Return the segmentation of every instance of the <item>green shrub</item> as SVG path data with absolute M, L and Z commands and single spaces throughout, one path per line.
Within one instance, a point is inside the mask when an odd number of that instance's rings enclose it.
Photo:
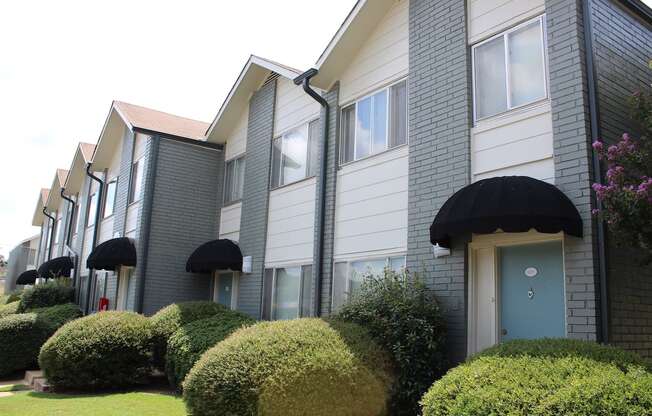
M 605 415 L 652 415 L 652 374 L 645 371 L 643 367 L 633 366 L 623 370 L 610 363 L 596 361 L 582 357 L 571 357 L 557 358 L 542 356 L 482 356 L 455 368 L 434 384 L 424 397 L 422 403 L 424 416 L 455 415 L 520 415 L 543 416 L 569 415 L 580 416 Z
M 19 311 L 24 312 L 31 309 L 54 306 L 56 305 L 74 302 L 74 290 L 70 284 L 69 279 L 52 279 L 45 283 L 36 285 L 23 291 L 20 302 Z
M 19 301 L 21 296 L 21 292 L 16 291 L 9 293 L 1 295 L 0 296 L 0 305 L 4 305 L 15 302 Z
M 220 304 L 208 301 L 192 301 L 168 305 L 156 313 L 150 319 L 154 336 L 153 362 L 156 367 L 162 370 L 165 368 L 165 357 L 168 338 L 183 326 L 194 321 L 210 317 L 228 310 L 229 309 Z
M 306 318 L 288 321 L 262 322 L 239 330 L 204 354 L 191 370 L 183 384 L 184 396 L 189 413 L 193 415 L 318 415 L 361 415 L 368 416 L 385 414 L 391 375 L 389 360 L 385 352 L 379 348 L 363 328 L 354 324 Z
M 81 316 L 81 312 L 75 304 L 66 304 L 47 308 L 37 309 L 29 313 L 11 315 L 0 319 L 0 338 L 3 346 L 0 350 L 0 376 L 5 376 L 17 371 L 36 367 L 37 359 L 40 348 L 53 333 L 63 324 Z
M 150 321 L 143 316 L 135 313 L 110 311 L 97 313 L 68 323 L 59 329 L 42 347 L 39 357 L 39 362 L 50 384 L 56 389 L 93 390 L 103 388 L 122 388 L 146 382 L 151 369 L 149 364 L 152 339 L 152 331 Z
M 411 275 L 407 272 L 397 273 L 386 268 L 383 276 L 368 275 L 360 288 L 352 294 L 337 316 L 338 319 L 356 323 L 366 328 L 372 336 L 391 356 L 397 371 L 397 379 L 392 393 L 391 413 L 397 415 L 413 415 L 419 412 L 419 400 L 436 379 L 443 374 L 446 365 L 444 321 L 436 301 L 431 293 L 416 275 Z
M 195 321 L 183 326 L 170 337 L 167 345 L 166 372 L 171 385 L 175 387 L 179 387 L 187 374 L 204 352 L 217 344 L 236 330 L 244 326 L 252 324 L 256 321 L 244 314 L 233 311 L 226 311 L 211 317 Z
M 0 318 L 14 314 L 18 313 L 19 303 L 18 301 L 10 303 L 4 305 L 0 305 Z
M 637 354 L 611 346 L 586 341 L 561 338 L 545 338 L 533 340 L 515 340 L 495 345 L 483 351 L 470 359 L 471 361 L 480 357 L 490 356 L 507 357 L 518 357 L 522 356 L 555 358 L 574 357 L 581 357 L 601 362 L 612 364 L 623 370 L 632 365 L 642 366 L 652 371 L 652 364 Z

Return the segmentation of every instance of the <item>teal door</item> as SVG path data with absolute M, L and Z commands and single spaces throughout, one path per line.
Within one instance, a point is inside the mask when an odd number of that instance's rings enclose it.
M 547 337 L 565 337 L 565 314 L 562 247 L 561 242 L 543 243 L 499 248 L 501 340 L 542 338 Z
M 233 290 L 232 286 L 233 282 L 233 273 L 225 273 L 223 274 L 219 274 L 217 281 L 217 302 L 229 308 L 231 307 L 232 293 Z

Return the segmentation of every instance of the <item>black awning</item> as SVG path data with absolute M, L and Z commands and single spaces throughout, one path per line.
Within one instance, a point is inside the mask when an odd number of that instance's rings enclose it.
M 567 196 L 553 185 L 533 178 L 521 176 L 507 176 L 482 180 L 465 187 L 457 192 L 446 201 L 437 214 L 430 228 L 430 239 L 432 244 L 438 244 L 445 247 L 450 247 L 450 238 L 467 233 L 488 234 L 500 229 L 506 232 L 525 232 L 532 229 L 544 233 L 556 233 L 562 231 L 570 235 L 582 237 L 582 221 L 576 208 Z
M 186 271 L 197 273 L 210 273 L 216 270 L 223 270 L 242 271 L 242 254 L 238 245 L 232 241 L 227 239 L 218 239 L 203 244 L 196 249 L 189 257 L 186 264 Z
M 31 269 L 33 270 L 28 270 L 21 273 L 18 277 L 16 281 L 17 286 L 18 285 L 33 285 L 36 281 L 36 280 L 39 276 L 37 270 Z
M 108 240 L 95 247 L 88 257 L 86 264 L 88 269 L 103 270 L 109 270 L 114 271 L 119 266 L 136 266 L 137 262 L 137 257 L 135 245 L 132 239 L 125 237 L 121 237 Z
M 38 268 L 38 272 L 39 276 L 46 279 L 62 277 L 70 277 L 71 271 L 74 267 L 74 265 L 70 257 L 64 256 L 62 257 L 58 257 L 45 262 Z

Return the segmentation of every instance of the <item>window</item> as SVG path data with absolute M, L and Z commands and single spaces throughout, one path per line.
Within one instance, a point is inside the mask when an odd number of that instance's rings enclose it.
M 110 181 L 107 185 L 107 190 L 105 198 L 104 211 L 104 218 L 111 216 L 114 212 L 115 200 L 117 188 L 117 178 Z
M 379 153 L 391 148 L 407 143 L 407 80 L 398 83 L 359 100 L 355 103 L 342 109 L 342 139 L 340 147 L 340 163 L 345 163 Z
M 27 263 L 28 265 L 32 265 L 36 264 L 36 249 L 31 249 L 31 247 L 28 251 Z
M 87 219 L 86 223 L 87 227 L 93 226 L 95 223 L 95 215 L 97 207 L 97 196 L 98 198 L 97 191 L 90 196 L 87 214 Z
M 382 258 L 357 260 L 348 262 L 336 262 L 334 265 L 334 275 L 332 303 L 334 312 L 346 302 L 350 294 L 359 288 L 365 279 L 371 276 L 382 276 L 386 268 L 396 272 L 400 272 L 405 269 L 405 256 L 395 256 Z
M 61 238 L 62 222 L 62 218 L 58 215 L 55 225 L 55 237 L 54 244 L 62 243 L 61 242 Z
M 244 157 L 239 158 L 228 161 L 226 165 L 224 195 L 224 203 L 229 203 L 238 201 L 242 199 L 244 183 L 245 163 Z
M 477 120 L 501 113 L 546 98 L 547 94 L 545 62 L 545 41 L 544 32 L 545 17 L 541 16 L 473 47 L 475 120 Z
M 71 209 L 71 216 L 72 214 L 71 222 L 72 226 L 73 224 L 73 229 L 72 231 L 73 235 L 77 234 L 79 226 L 79 219 L 80 221 L 79 211 L 80 207 L 78 203 L 78 199 L 77 196 L 73 197 L 73 198 L 75 202 L 72 206 Z
M 300 317 L 310 316 L 310 307 L 312 280 L 312 265 L 299 266 L 270 269 L 265 270 L 263 309 L 263 319 L 270 320 L 285 320 Z
M 130 185 L 128 203 L 132 203 L 139 200 L 141 196 L 143 176 L 143 170 L 141 160 L 139 160 L 132 163 L 131 181 Z
M 319 119 L 290 131 L 273 141 L 272 170 L 272 188 L 283 186 L 315 175 L 318 155 L 318 143 Z

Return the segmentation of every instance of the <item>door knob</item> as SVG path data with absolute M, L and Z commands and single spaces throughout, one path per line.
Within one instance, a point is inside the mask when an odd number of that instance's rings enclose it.
M 506 329 L 502 329 L 501 331 L 501 335 L 503 335 L 503 336 L 507 335 L 508 331 Z

